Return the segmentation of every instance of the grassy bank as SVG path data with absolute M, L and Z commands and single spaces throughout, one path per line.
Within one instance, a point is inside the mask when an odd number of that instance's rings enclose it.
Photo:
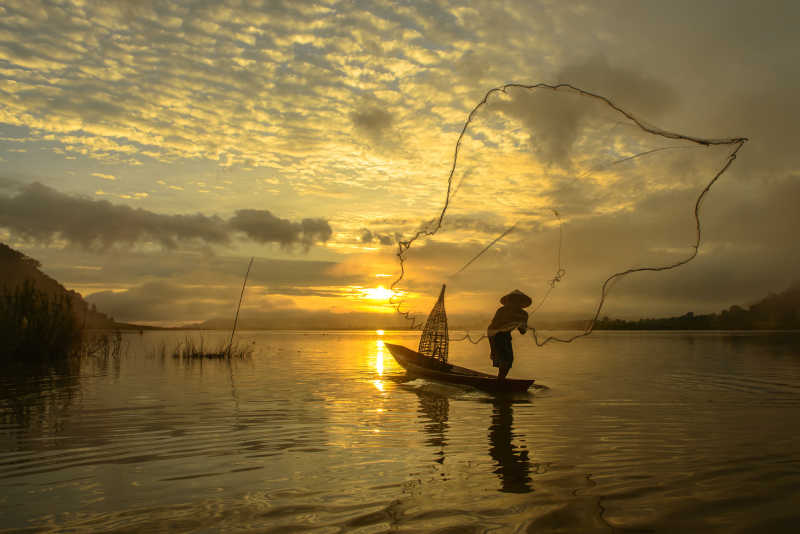
M 60 294 L 52 295 L 39 290 L 29 280 L 13 288 L 0 288 L 0 360 L 4 365 L 23 364 L 47 364 L 85 356 L 119 356 L 123 348 L 122 337 L 119 332 L 93 331 L 86 328 L 73 308 L 71 299 L 66 295 Z

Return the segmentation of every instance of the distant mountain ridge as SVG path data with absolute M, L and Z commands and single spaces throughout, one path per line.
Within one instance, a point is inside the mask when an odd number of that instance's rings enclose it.
M 71 304 L 72 311 L 79 325 L 92 329 L 132 328 L 136 326 L 116 322 L 110 317 L 95 309 L 94 305 L 88 304 L 79 293 L 67 289 L 57 281 L 40 270 L 40 262 L 0 242 L 0 294 L 12 293 L 27 281 L 33 284 L 34 288 L 51 297 L 58 297 L 65 296 Z
M 240 317 L 238 324 L 238 330 L 375 330 L 379 329 L 396 330 L 407 330 L 409 324 L 403 317 L 396 314 L 385 314 L 354 312 L 346 313 L 333 313 L 326 311 L 305 312 L 294 310 L 278 310 L 271 312 L 261 312 L 258 317 Z M 233 318 L 225 318 L 215 317 L 202 322 L 186 326 L 185 328 L 205 330 L 230 330 L 233 325 Z

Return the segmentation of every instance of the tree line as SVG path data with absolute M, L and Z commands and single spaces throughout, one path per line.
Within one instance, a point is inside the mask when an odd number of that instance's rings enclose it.
M 704 314 L 696 314 L 690 311 L 681 316 L 661 318 L 645 318 L 634 320 L 613 319 L 604 317 L 596 323 L 595 330 L 795 330 L 800 329 L 800 284 L 796 284 L 782 293 L 772 293 L 747 308 L 735 305 L 718 313 Z

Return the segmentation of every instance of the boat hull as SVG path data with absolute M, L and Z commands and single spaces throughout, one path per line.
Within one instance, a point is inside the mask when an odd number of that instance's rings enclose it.
M 496 376 L 466 368 L 448 364 L 443 364 L 406 347 L 388 343 L 383 343 L 398 363 L 410 374 L 452 383 L 467 385 L 486 391 L 499 393 L 506 392 L 526 392 L 534 382 L 534 380 L 512 379 L 507 378 L 499 381 Z

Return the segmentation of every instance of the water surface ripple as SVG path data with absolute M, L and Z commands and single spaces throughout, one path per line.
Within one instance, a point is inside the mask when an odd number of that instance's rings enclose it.
M 504 399 L 474 390 L 406 376 L 382 345 L 383 340 L 414 347 L 417 335 L 403 332 L 244 332 L 241 339 L 256 349 L 251 360 L 187 362 L 157 356 L 156 347 L 177 343 L 186 333 L 158 332 L 126 335 L 127 354 L 118 359 L 92 361 L 22 376 L 0 375 L 0 531 L 132 531 L 385 532 L 795 532 L 800 518 L 800 445 L 800 335 L 727 333 L 597 333 L 576 343 L 537 348 L 527 340 L 515 340 L 517 353 L 511 377 L 535 377 L 541 386 L 528 395 Z M 491 371 L 486 345 L 453 344 L 451 358 L 456 364 Z M 204 333 L 205 342 L 214 343 L 226 333 Z

